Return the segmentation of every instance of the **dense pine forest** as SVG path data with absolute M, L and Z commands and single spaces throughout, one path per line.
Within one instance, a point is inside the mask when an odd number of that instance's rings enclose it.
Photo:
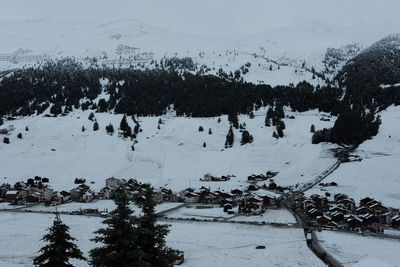
M 16 70 L 0 80 L 0 117 L 38 115 L 49 109 L 51 116 L 64 115 L 75 109 L 90 110 L 97 112 L 112 112 L 120 114 L 144 116 L 158 116 L 164 114 L 168 106 L 173 105 L 178 116 L 204 117 L 219 116 L 225 114 L 232 116 L 239 114 L 250 114 L 255 109 L 266 106 L 279 107 L 286 106 L 295 111 L 302 112 L 313 109 L 338 115 L 338 119 L 332 129 L 325 129 L 315 133 L 312 142 L 317 143 L 325 141 L 343 144 L 359 144 L 377 133 L 380 121 L 374 114 L 379 110 L 400 102 L 400 95 L 397 87 L 379 88 L 379 82 L 372 83 L 365 79 L 365 86 L 356 81 L 361 80 L 358 65 L 360 60 L 344 68 L 337 79 L 346 76 L 346 80 L 339 82 L 337 86 L 329 85 L 321 87 L 315 87 L 305 81 L 296 85 L 272 87 L 268 85 L 244 82 L 238 73 L 231 75 L 220 70 L 217 76 L 194 72 L 193 62 L 187 59 L 166 61 L 154 69 L 86 67 L 73 59 L 69 58 L 57 61 L 49 61 L 39 67 L 32 67 Z M 267 117 L 273 118 L 274 114 L 266 114 Z M 369 89 L 360 93 L 364 87 Z

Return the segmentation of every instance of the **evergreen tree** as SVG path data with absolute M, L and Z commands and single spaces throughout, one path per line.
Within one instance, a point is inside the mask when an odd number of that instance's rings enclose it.
M 18 133 L 17 138 L 22 139 L 22 133 Z
M 40 255 L 33 260 L 33 264 L 37 266 L 44 267 L 46 266 L 51 267 L 57 266 L 58 267 L 68 266 L 72 267 L 73 266 L 70 262 L 69 263 L 70 259 L 85 260 L 85 258 L 82 253 L 77 246 L 73 243 L 76 239 L 72 237 L 69 233 L 69 227 L 62 222 L 59 215 L 57 214 L 52 226 L 48 230 L 50 231 L 43 236 L 42 240 L 46 242 L 47 244 L 39 250 Z
M 221 122 L 221 118 L 218 118 L 217 122 L 220 123 Z
M 107 103 L 105 99 L 100 99 L 98 103 L 98 110 L 96 111 L 101 112 L 106 112 L 107 110 Z
M 3 140 L 4 145 L 5 144 L 9 144 L 10 142 L 9 138 L 8 137 L 4 137 Z
M 285 116 L 283 108 L 283 105 L 279 103 L 278 103 L 275 108 L 275 112 L 276 116 L 280 119 L 284 118 Z
M 279 137 L 282 138 L 284 135 L 283 131 L 284 127 L 284 123 L 281 121 L 280 120 L 276 126 L 276 131 Z
M 203 145 L 204 149 L 206 146 L 206 142 L 204 142 Z
M 0 126 L 3 125 L 4 121 L 2 116 L 0 116 Z
M 120 125 L 120 130 L 123 132 L 125 132 L 127 128 L 128 126 L 129 128 L 129 126 L 126 120 L 126 115 L 124 115 L 121 120 Z
M 62 113 L 62 108 L 61 104 L 57 103 L 56 103 L 51 107 L 50 112 L 50 113 L 56 116 Z
M 98 267 L 136 267 L 147 266 L 140 263 L 144 255 L 143 251 L 139 249 L 137 231 L 135 227 L 138 219 L 132 216 L 133 212 L 129 206 L 130 200 L 123 187 L 121 187 L 116 190 L 114 201 L 116 205 L 116 209 L 111 212 L 111 216 L 103 221 L 102 223 L 108 227 L 104 228 L 101 228 L 95 232 L 96 237 L 91 240 L 97 243 L 101 243 L 101 246 L 93 249 L 89 252 L 90 256 L 90 265 Z
M 277 135 L 276 131 L 274 131 L 272 136 L 277 139 L 279 138 L 278 133 Z
M 271 120 L 275 115 L 275 114 L 272 108 L 270 107 L 269 106 L 266 116 L 265 121 L 265 125 L 266 127 L 270 127 L 271 125 Z
M 131 128 L 128 124 L 126 119 L 126 115 L 125 114 L 121 120 L 120 125 L 120 129 L 124 138 L 127 138 L 132 136 L 132 132 Z
M 229 129 L 228 133 L 226 137 L 225 148 L 228 148 L 233 146 L 234 139 L 234 135 L 232 125 L 231 125 Z
M 29 129 L 27 125 L 25 128 L 25 131 L 29 131 Z
M 141 207 L 143 215 L 138 220 L 138 243 L 139 249 L 145 253 L 144 257 L 142 259 L 142 266 L 163 267 L 167 267 L 171 266 L 177 257 L 179 252 L 166 246 L 165 236 L 169 233 L 169 225 L 161 224 L 163 225 L 157 224 L 158 215 L 156 215 L 155 210 L 156 203 L 153 197 L 153 191 L 150 185 L 147 185 L 145 191 L 145 198 L 143 203 L 139 204 Z
M 204 131 L 204 128 L 201 126 L 200 125 L 198 131 L 200 132 Z
M 312 124 L 310 130 L 311 133 L 315 133 L 315 128 L 314 124 Z
M 83 125 L 81 129 L 83 133 L 84 132 L 85 132 L 86 129 Z
M 249 113 L 249 117 L 250 119 L 254 119 L 255 115 L 254 115 L 253 111 Z
M 228 116 L 228 121 L 232 123 L 230 124 L 232 124 L 234 128 L 238 129 L 239 127 L 239 123 L 238 125 L 239 120 L 238 115 L 237 113 L 229 113 Z
M 212 133 L 212 129 L 210 127 L 208 133 L 210 136 Z
M 93 125 L 93 131 L 97 131 L 99 128 L 99 126 L 96 120 Z
M 94 118 L 95 116 L 93 112 L 91 112 L 88 118 L 89 120 L 94 121 Z
M 254 139 L 253 138 L 247 130 L 244 130 L 242 133 L 241 145 L 247 144 L 248 143 L 252 143 Z
M 114 128 L 112 124 L 110 122 L 110 124 L 106 126 L 106 132 L 111 135 L 113 135 L 114 131 Z

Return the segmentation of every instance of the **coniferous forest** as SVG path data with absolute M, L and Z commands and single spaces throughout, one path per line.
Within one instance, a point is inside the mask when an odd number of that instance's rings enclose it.
M 296 85 L 272 87 L 268 85 L 248 83 L 237 77 L 228 75 L 221 70 L 217 76 L 194 73 L 186 65 L 178 64 L 163 65 L 155 69 L 112 68 L 86 67 L 73 59 L 68 58 L 57 61 L 49 61 L 39 67 L 33 67 L 17 70 L 0 81 L 0 116 L 24 116 L 42 113 L 49 108 L 52 116 L 64 115 L 74 109 L 89 110 L 139 116 L 162 115 L 168 106 L 173 105 L 178 116 L 209 117 L 228 114 L 231 119 L 238 114 L 250 114 L 252 110 L 267 106 L 279 107 L 286 106 L 295 111 L 303 112 L 314 108 L 340 117 L 333 128 L 316 132 L 313 138 L 313 144 L 324 141 L 348 144 L 358 144 L 377 133 L 379 122 L 374 116 L 375 112 L 392 104 L 398 104 L 400 97 L 397 87 L 379 91 L 370 89 L 359 95 L 360 84 L 353 85 L 347 82 L 347 94 L 341 86 L 328 85 L 316 88 L 309 83 L 304 81 Z M 278 123 L 268 111 L 266 122 L 272 119 L 273 127 Z M 104 91 L 111 96 L 107 100 L 98 96 Z M 283 136 L 282 127 L 277 125 L 278 136 Z M 362 133 L 356 133 L 357 129 L 364 129 Z M 347 81 L 350 81 L 353 74 L 347 76 Z M 278 114 L 275 119 L 279 120 L 283 117 Z M 92 101 L 99 97 L 99 101 Z

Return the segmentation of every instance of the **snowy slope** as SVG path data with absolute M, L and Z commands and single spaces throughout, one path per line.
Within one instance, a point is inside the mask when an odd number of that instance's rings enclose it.
M 294 115 L 297 119 L 285 119 L 286 129 L 284 138 L 277 140 L 271 136 L 275 128 L 264 126 L 266 109 L 255 111 L 255 118 L 251 119 L 245 115 L 239 116 L 239 122 L 247 124 L 247 129 L 254 137 L 254 143 L 240 146 L 241 132 L 234 130 L 235 140 L 233 148 L 224 149 L 225 138 L 229 128 L 229 124 L 226 116 L 222 116 L 219 124 L 217 118 L 191 118 L 179 117 L 169 114 L 162 117 L 163 123 L 160 130 L 156 129 L 159 117 L 139 117 L 142 130 L 138 137 L 139 144 L 135 144 L 135 151 L 131 150 L 132 141 L 124 140 L 115 134 L 111 136 L 106 133 L 105 126 L 112 123 L 117 130 L 122 116 L 105 113 L 95 113 L 100 126 L 100 131 L 93 131 L 93 122 L 87 119 L 90 112 L 75 111 L 66 116 L 53 118 L 38 116 L 20 118 L 14 121 L 7 121 L 4 126 L 14 125 L 15 129 L 9 136 L 11 144 L 0 143 L 0 161 L 5 163 L 0 170 L 0 176 L 3 182 L 13 183 L 37 175 L 50 178 L 51 185 L 57 190 L 73 188 L 75 177 L 86 178 L 88 183 L 93 181 L 92 187 L 97 190 L 104 186 L 106 178 L 113 176 L 126 179 L 135 178 L 143 182 L 150 182 L 156 186 L 167 186 L 176 192 L 189 186 L 196 187 L 206 186 L 216 189 L 220 188 L 228 190 L 247 186 L 247 175 L 264 173 L 269 170 L 280 172 L 274 179 L 278 185 L 288 186 L 309 181 L 336 161 L 328 150 L 334 145 L 311 145 L 310 125 L 315 123 L 316 129 L 332 126 L 333 121 L 328 122 L 320 121 L 320 113 L 313 111 L 302 113 L 293 113 L 286 110 L 286 115 Z M 219 176 L 224 175 L 236 175 L 228 182 L 202 182 L 198 179 L 208 173 Z M 198 132 L 199 126 L 203 126 L 204 132 Z M 17 138 L 19 131 L 23 136 L 22 140 Z M 86 128 L 85 132 L 81 131 L 82 125 Z M 129 118 L 128 123 L 133 125 L 133 121 Z M 207 134 L 210 127 L 213 134 Z M 27 125 L 30 131 L 24 131 Z M 208 147 L 203 148 L 204 141 Z
M 342 164 L 335 172 L 326 179 L 326 182 L 334 181 L 338 183 L 338 187 L 327 187 L 323 189 L 333 193 L 345 193 L 352 197 L 357 201 L 364 197 L 368 196 L 372 197 L 386 205 L 391 206 L 396 208 L 400 207 L 400 194 L 398 193 L 400 189 L 400 168 L 399 164 L 400 156 L 400 137 L 399 133 L 400 113 L 400 108 L 391 106 L 380 114 L 382 122 L 378 135 L 360 145 L 356 152 L 359 155 L 364 159 L 360 162 L 354 162 Z M 308 194 L 317 193 L 323 193 L 318 187 L 309 191 Z
M 398 251 L 400 247 L 398 240 L 392 239 L 387 239 L 372 237 L 366 237 L 354 234 L 349 234 L 330 231 L 323 231 L 318 234 L 318 238 L 321 242 L 322 247 L 330 253 L 337 259 L 346 266 L 361 266 L 365 267 L 374 266 L 391 266 L 396 267 L 400 266 L 398 259 Z M 375 263 L 377 265 L 371 265 L 371 263 Z
M 327 48 L 339 48 L 346 45 L 355 44 L 365 47 L 388 34 L 397 32 L 397 28 L 389 25 L 337 25 L 319 21 L 315 21 L 290 27 L 274 29 L 253 34 L 245 34 L 215 38 L 197 35 L 171 32 L 133 19 L 91 22 L 57 20 L 49 18 L 0 22 L 0 40 L 0 69 L 10 69 L 35 64 L 44 60 L 72 56 L 88 63 L 96 57 L 98 65 L 119 66 L 128 66 L 155 67 L 151 63 L 153 59 L 158 61 L 164 57 L 191 57 L 200 65 L 207 65 L 210 69 L 210 73 L 216 73 L 219 67 L 228 72 L 237 70 L 243 65 L 250 61 L 251 65 L 248 73 L 244 76 L 245 80 L 258 83 L 262 82 L 273 85 L 295 83 L 306 80 L 315 85 L 323 85 L 324 81 L 317 77 L 313 79 L 312 68 L 319 72 L 324 71 L 326 66 L 323 62 Z

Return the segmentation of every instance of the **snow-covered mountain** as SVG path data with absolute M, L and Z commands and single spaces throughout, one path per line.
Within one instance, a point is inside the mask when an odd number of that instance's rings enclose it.
M 92 62 L 94 57 L 99 65 L 116 66 L 138 66 L 152 68 L 154 63 L 164 57 L 191 57 L 198 65 L 205 65 L 210 68 L 209 73 L 215 73 L 221 68 L 227 72 L 236 70 L 248 62 L 252 65 L 244 77 L 247 81 L 274 85 L 295 83 L 306 80 L 315 85 L 325 83 L 323 78 L 332 79 L 344 62 L 357 54 L 360 48 L 368 46 L 385 35 L 397 32 L 397 27 L 388 25 L 356 25 L 340 26 L 321 21 L 314 21 L 290 27 L 285 27 L 252 34 L 218 37 L 220 38 L 172 32 L 135 20 L 119 20 L 107 22 L 72 22 L 46 18 L 5 22 L 0 22 L 0 70 L 11 69 L 34 64 L 43 60 L 65 57 L 75 57 L 83 61 Z M 325 76 L 313 75 L 313 73 L 323 74 Z

